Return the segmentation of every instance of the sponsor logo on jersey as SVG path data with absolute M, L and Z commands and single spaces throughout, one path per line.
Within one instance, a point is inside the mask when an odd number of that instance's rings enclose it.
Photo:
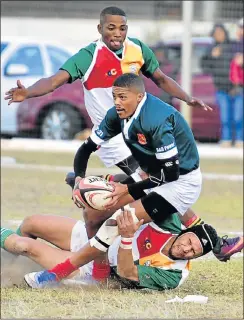
M 143 134 L 139 133 L 137 134 L 138 140 L 138 142 L 143 145 L 147 144 L 147 142 L 146 138 Z
M 115 76 L 117 74 L 117 70 L 113 68 L 114 69 L 109 70 L 106 74 L 106 76 Z
M 161 148 L 156 148 L 157 153 L 158 152 L 162 152 L 167 151 L 171 149 L 175 146 L 175 143 L 174 142 L 170 144 L 169 145 L 160 147 Z

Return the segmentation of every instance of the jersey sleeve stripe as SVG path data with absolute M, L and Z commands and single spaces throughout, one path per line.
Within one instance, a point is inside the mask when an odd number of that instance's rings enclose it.
M 95 132 L 92 132 L 90 136 L 90 137 L 95 144 L 100 145 L 103 141 L 104 143 L 104 140 L 97 136 Z
M 177 147 L 175 147 L 165 152 L 157 153 L 156 154 L 156 158 L 159 159 L 167 159 L 172 157 L 178 154 L 178 150 Z

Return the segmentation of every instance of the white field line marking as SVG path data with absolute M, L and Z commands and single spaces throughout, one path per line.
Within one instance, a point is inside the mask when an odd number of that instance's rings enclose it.
M 61 166 L 41 165 L 29 164 L 7 163 L 1 163 L 1 167 L 4 168 L 9 168 L 25 170 L 34 170 L 47 171 L 66 172 L 73 171 L 73 168 L 69 166 Z M 217 180 L 238 181 L 243 181 L 243 175 L 231 174 L 223 174 L 207 173 L 203 173 L 203 178 L 207 180 Z M 88 168 L 87 173 L 90 174 L 104 174 L 108 173 L 113 174 L 121 172 L 120 169 L 116 168 L 112 167 L 114 168 Z

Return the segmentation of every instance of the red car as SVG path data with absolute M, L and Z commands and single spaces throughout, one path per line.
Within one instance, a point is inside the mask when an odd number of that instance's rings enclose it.
M 92 126 L 91 122 L 84 105 L 83 91 L 81 82 L 78 80 L 71 84 L 67 84 L 47 95 L 40 97 L 27 100 L 20 104 L 18 110 L 17 115 L 18 131 L 21 136 L 33 136 L 45 139 L 72 139 L 76 133 Z M 211 44 L 211 38 L 193 38 L 192 85 L 192 95 L 201 99 L 206 103 L 213 107 L 214 112 L 208 112 L 197 109 L 192 109 L 192 129 L 196 139 L 203 141 L 218 141 L 220 138 L 220 123 L 218 110 L 215 100 L 215 89 L 210 75 L 206 75 L 202 73 L 200 65 L 200 58 Z M 163 53 L 166 57 L 161 67 L 164 72 L 180 83 L 180 76 L 178 72 L 180 69 L 181 45 L 180 41 L 167 41 L 152 48 L 159 58 Z M 147 91 L 155 95 L 174 106 L 179 110 L 180 106 L 179 101 L 168 96 L 149 79 L 144 78 Z
M 20 136 L 31 137 L 37 137 L 45 139 L 60 139 L 64 140 L 73 139 L 76 133 L 87 128 L 91 128 L 92 124 L 85 107 L 84 102 L 83 91 L 81 82 L 78 80 L 71 84 L 66 84 L 45 96 L 28 99 L 20 103 L 17 114 L 18 131 Z

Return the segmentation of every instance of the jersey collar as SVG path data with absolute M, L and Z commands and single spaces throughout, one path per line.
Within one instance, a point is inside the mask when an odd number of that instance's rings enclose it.
M 128 139 L 128 132 L 131 125 L 133 121 L 133 120 L 137 118 L 144 104 L 147 99 L 147 93 L 145 92 L 144 96 L 140 103 L 139 103 L 135 112 L 129 120 L 127 123 L 125 118 L 124 122 L 124 126 L 123 131 L 126 138 Z
M 100 38 L 99 41 L 102 46 L 106 47 L 109 51 L 115 55 L 115 57 L 119 59 L 120 60 L 122 60 L 124 56 L 125 50 L 125 43 L 127 40 L 127 38 L 125 38 L 122 48 L 118 50 L 115 52 L 109 49 L 107 45 L 103 42 L 102 38 Z M 122 58 L 119 58 L 117 54 L 122 54 Z

